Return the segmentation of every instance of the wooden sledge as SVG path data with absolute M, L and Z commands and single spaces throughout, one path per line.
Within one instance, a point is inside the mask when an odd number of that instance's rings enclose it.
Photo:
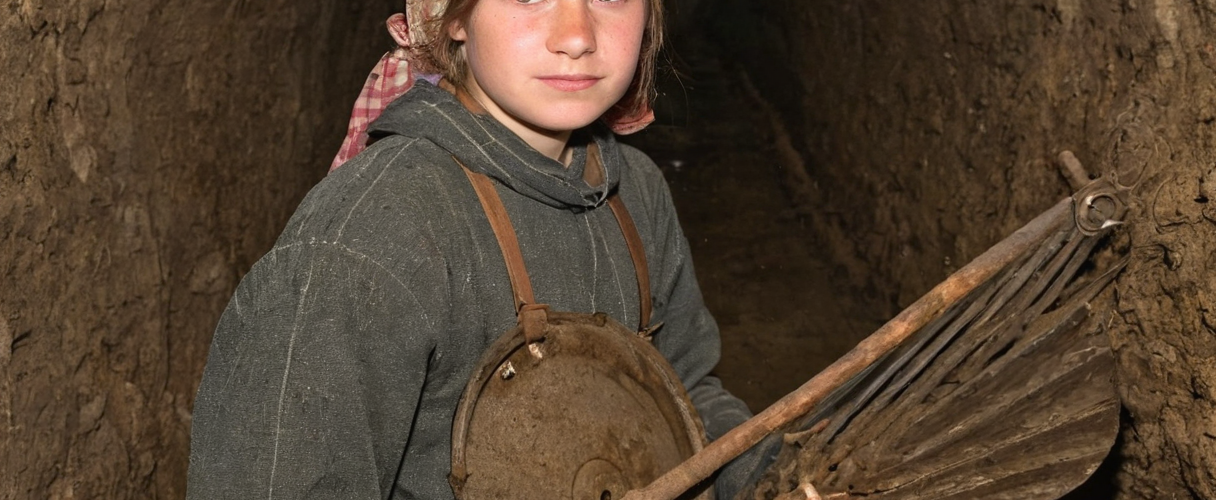
M 1085 327 L 1090 302 L 1124 266 L 1126 260 L 1102 266 L 1089 260 L 1101 238 L 1118 225 L 1126 210 L 1115 184 L 1101 179 L 1089 183 L 960 269 L 807 383 L 650 484 L 623 497 L 627 500 L 674 499 L 771 434 L 786 431 L 780 462 L 787 468 L 767 471 L 760 490 L 742 493 L 739 498 L 808 498 L 801 491 L 817 491 L 825 500 L 862 497 L 882 499 L 1053 499 L 1065 495 L 1089 477 L 1108 453 L 1118 432 L 1119 404 L 1113 381 L 1114 364 L 1105 332 Z M 1078 180 L 1076 161 L 1067 152 L 1060 157 Z

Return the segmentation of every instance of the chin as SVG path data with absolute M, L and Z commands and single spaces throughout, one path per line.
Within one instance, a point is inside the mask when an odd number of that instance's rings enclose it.
M 597 120 L 606 112 L 607 108 L 583 106 L 551 106 L 543 112 L 530 116 L 521 117 L 532 126 L 549 131 L 571 131 L 588 126 Z

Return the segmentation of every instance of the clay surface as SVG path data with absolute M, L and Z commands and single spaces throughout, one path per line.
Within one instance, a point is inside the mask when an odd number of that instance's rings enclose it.
M 801 193 L 814 231 L 848 273 L 852 287 L 897 309 L 1069 191 L 1053 160 L 1060 150 L 1073 150 L 1093 174 L 1111 175 L 1130 189 L 1128 227 L 1113 245 L 1131 249 L 1131 263 L 1109 292 L 1094 302 L 1095 311 L 1110 314 L 1107 329 L 1117 361 L 1120 390 L 1126 410 L 1121 441 L 1105 468 L 1088 486 L 1084 498 L 1216 498 L 1216 412 L 1216 367 L 1211 360 L 1216 344 L 1216 204 L 1216 157 L 1211 148 L 1216 130 L 1216 48 L 1212 45 L 1216 4 L 1169 0 L 1079 1 L 815 2 L 776 0 L 769 2 L 727 2 L 705 10 L 704 22 L 753 78 L 764 97 L 777 109 L 813 185 Z
M 694 253 L 707 302 L 723 327 L 724 358 L 717 372 L 756 411 L 793 389 L 935 283 L 1070 191 L 1053 162 L 1059 150 L 1071 149 L 1093 173 L 1113 174 L 1130 189 L 1129 225 L 1110 247 L 1132 253 L 1131 265 L 1093 306 L 1106 317 L 1124 406 L 1122 438 L 1108 462 L 1078 498 L 1216 498 L 1216 278 L 1216 152 L 1215 3 L 1171 0 L 931 1 L 684 0 L 671 3 L 682 78 L 666 84 L 661 123 L 635 141 L 652 152 L 668 176 Z M 365 73 L 389 44 L 381 22 L 400 2 L 189 2 L 70 0 L 55 3 L 11 0 L 0 8 L 0 251 L 0 498 L 182 498 L 184 491 L 191 406 L 215 321 L 243 272 L 270 246 L 300 198 L 325 173 Z
M 0 4 L 0 228 L 0 499 L 183 498 L 191 407 L 214 325 L 240 275 L 268 248 L 299 199 L 322 175 L 341 141 L 349 108 L 368 70 L 388 44 L 378 27 L 388 11 L 342 2 L 189 2 L 73 0 L 57 2 L 17 0 Z

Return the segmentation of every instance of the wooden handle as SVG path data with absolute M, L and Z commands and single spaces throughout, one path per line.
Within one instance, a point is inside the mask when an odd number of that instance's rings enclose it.
M 672 500 L 713 474 L 716 470 L 748 450 L 768 435 L 810 411 L 827 396 L 899 345 L 917 331 L 1048 237 L 1072 218 L 1072 198 L 1066 198 L 991 248 L 943 281 L 835 362 L 794 391 L 717 440 L 644 488 L 627 493 L 622 500 Z

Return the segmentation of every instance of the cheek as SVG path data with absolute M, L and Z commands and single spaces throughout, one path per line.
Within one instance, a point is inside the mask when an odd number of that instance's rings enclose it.
M 631 74 L 636 70 L 640 58 L 641 38 L 641 34 L 637 33 L 632 30 L 623 30 L 613 36 L 610 51 L 608 57 L 612 60 L 612 64 L 617 68 L 621 70 L 628 70 Z
M 609 39 L 615 59 L 623 63 L 628 62 L 636 63 L 640 55 L 641 45 L 644 33 L 646 16 L 642 13 L 633 15 L 610 24 L 605 27 L 605 35 Z
M 510 16 L 482 19 L 466 44 L 471 67 L 500 71 L 514 67 L 530 54 L 544 50 L 543 39 L 538 40 L 539 30 Z

